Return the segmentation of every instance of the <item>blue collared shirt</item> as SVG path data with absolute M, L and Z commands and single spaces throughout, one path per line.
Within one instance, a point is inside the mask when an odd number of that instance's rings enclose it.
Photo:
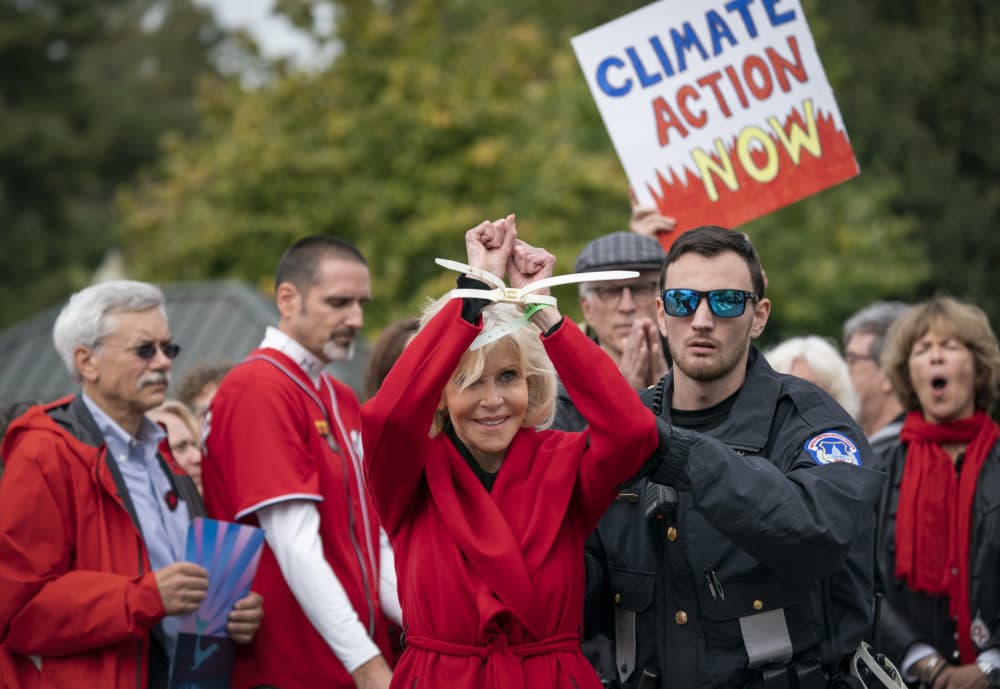
M 190 516 L 187 504 L 173 495 L 173 500 L 168 500 L 172 485 L 157 456 L 159 444 L 166 435 L 162 428 L 147 418 L 143 417 L 137 437 L 130 436 L 124 429 L 97 406 L 85 393 L 82 398 L 101 432 L 109 453 L 116 462 L 137 517 L 152 569 L 157 570 L 175 562 L 182 561 Z M 176 647 L 180 618 L 176 616 L 164 617 L 161 624 L 171 665 Z

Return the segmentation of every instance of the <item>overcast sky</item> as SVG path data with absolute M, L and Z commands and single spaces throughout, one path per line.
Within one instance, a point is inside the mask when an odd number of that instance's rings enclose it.
M 194 0 L 199 4 L 213 8 L 219 23 L 226 27 L 243 28 L 255 36 L 264 54 L 269 57 L 290 56 L 297 64 L 308 65 L 316 58 L 316 47 L 309 37 L 296 29 L 283 17 L 278 17 L 270 13 L 275 0 Z

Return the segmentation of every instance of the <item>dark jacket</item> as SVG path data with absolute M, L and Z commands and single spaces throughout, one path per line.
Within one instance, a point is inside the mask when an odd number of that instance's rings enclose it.
M 623 489 L 588 545 L 588 635 L 635 635 L 635 658 L 630 667 L 617 648 L 616 664 L 627 688 L 636 687 L 643 668 L 655 668 L 661 674 L 661 688 L 743 687 L 761 674 L 751 669 L 741 624 L 785 618 L 794 660 L 830 673 L 867 633 L 873 616 L 873 516 L 883 474 L 851 462 L 830 461 L 836 453 L 814 455 L 805 446 L 826 439 L 840 444 L 842 457 L 866 465 L 872 457 L 863 433 L 832 398 L 814 385 L 797 378 L 775 373 L 755 349 L 751 349 L 746 380 L 737 395 L 730 415 L 706 435 L 674 428 L 668 450 L 651 476 Z M 656 410 L 656 396 L 663 399 L 660 417 L 668 422 L 673 377 L 669 373 L 654 392 L 644 392 L 644 401 Z M 675 489 L 655 491 L 651 480 Z
M 136 515 L 115 460 L 108 456 L 102 433 L 80 397 L 68 397 L 48 405 L 34 407 L 11 425 L 2 448 L 8 464 L 0 488 L 4 510 L 0 517 L 0 668 L 10 676 L 1 678 L 14 688 L 99 686 L 117 689 L 166 689 L 168 671 L 166 656 L 159 638 L 159 622 L 165 614 Z M 190 516 L 204 516 L 203 504 L 193 482 L 170 456 L 163 443 L 159 459 L 180 500 L 186 500 Z
M 954 662 L 958 660 L 954 621 L 950 615 L 948 598 L 915 592 L 895 577 L 895 519 L 908 446 L 898 439 L 886 449 L 882 459 L 887 479 L 878 510 L 878 572 L 877 587 L 884 595 L 880 616 L 878 647 L 898 664 L 912 644 L 918 641 L 929 644 Z M 1000 442 L 992 448 L 979 474 L 973 505 L 970 551 L 970 615 L 974 629 L 979 621 L 981 634 L 971 634 L 978 651 L 1000 647 Z

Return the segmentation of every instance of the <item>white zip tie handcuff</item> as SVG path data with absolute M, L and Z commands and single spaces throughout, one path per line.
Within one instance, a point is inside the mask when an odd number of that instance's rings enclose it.
M 497 303 L 509 303 L 524 308 L 523 318 L 496 326 L 479 334 L 468 348 L 473 351 L 498 340 L 514 332 L 528 324 L 530 317 L 546 306 L 554 306 L 557 302 L 556 298 L 550 295 L 532 294 L 539 290 L 561 285 L 635 278 L 641 274 L 637 271 L 619 270 L 569 274 L 542 279 L 520 288 L 507 287 L 501 278 L 487 271 L 459 262 L 436 257 L 435 263 L 447 269 L 466 274 L 479 279 L 494 287 L 490 290 L 455 288 L 445 295 L 446 299 L 463 298 L 482 299 Z

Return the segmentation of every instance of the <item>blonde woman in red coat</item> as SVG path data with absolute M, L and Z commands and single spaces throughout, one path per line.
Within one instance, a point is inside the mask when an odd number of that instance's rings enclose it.
M 584 541 L 617 494 L 616 486 L 635 474 L 658 447 L 656 421 L 607 356 L 552 305 L 539 311 L 527 323 L 519 307 L 465 297 L 439 301 L 386 379 L 377 396 L 362 408 L 366 471 L 374 500 L 395 551 L 406 646 L 391 683 L 392 688 L 599 689 L 601 684 L 580 648 L 584 587 Z M 470 267 L 507 277 L 515 289 L 552 275 L 554 256 L 517 240 L 513 215 L 501 221 L 483 223 L 465 234 Z M 556 372 L 591 425 L 582 434 L 544 430 L 554 413 Z M 487 288 L 485 284 L 463 276 L 459 288 Z

